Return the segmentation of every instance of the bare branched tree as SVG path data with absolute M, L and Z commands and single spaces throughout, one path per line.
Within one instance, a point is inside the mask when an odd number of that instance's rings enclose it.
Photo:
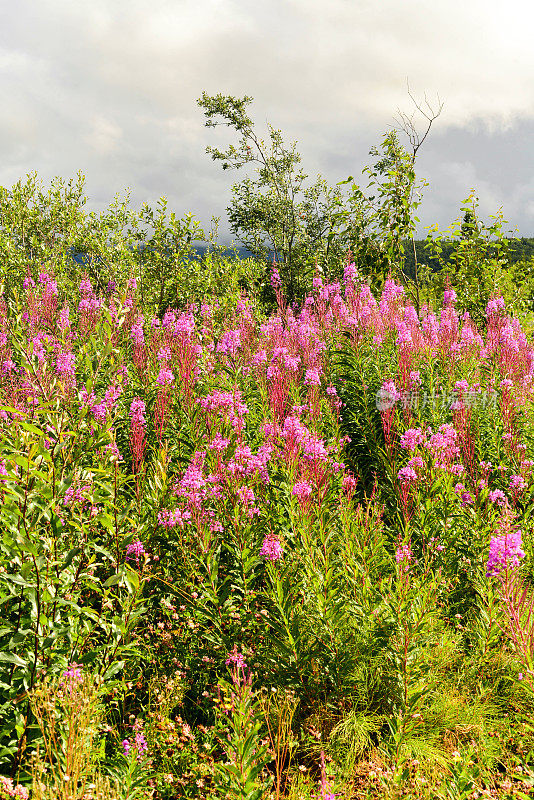
M 444 107 L 444 103 L 437 94 L 435 105 L 431 105 L 427 98 L 426 92 L 424 95 L 424 101 L 417 101 L 410 89 L 409 83 L 407 79 L 407 89 L 408 95 L 413 103 L 415 108 L 411 115 L 405 113 L 397 109 L 399 119 L 395 118 L 398 128 L 404 132 L 408 139 L 412 152 L 412 163 L 414 163 L 418 152 L 427 137 L 434 122 L 440 115 Z M 421 134 L 418 130 L 414 121 L 417 112 L 424 118 L 426 127 Z
M 398 109 L 397 113 L 399 118 L 395 118 L 397 128 L 405 134 L 410 144 L 412 167 L 414 166 L 418 152 L 426 139 L 434 122 L 440 115 L 445 104 L 437 94 L 435 104 L 430 103 L 425 92 L 423 101 L 418 101 L 412 93 L 407 78 L 407 92 L 415 108 L 411 114 L 404 113 Z M 418 313 L 420 307 L 419 284 L 419 271 L 415 241 L 415 236 L 412 235 L 412 243 L 414 258 L 414 265 L 415 302 Z M 417 114 L 421 115 L 424 121 L 422 132 L 419 130 L 414 120 Z

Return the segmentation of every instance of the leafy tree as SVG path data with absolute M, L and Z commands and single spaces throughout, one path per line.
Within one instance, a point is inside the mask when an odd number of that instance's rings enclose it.
M 299 167 L 301 160 L 294 143 L 286 149 L 280 132 L 269 126 L 270 145 L 260 139 L 246 110 L 253 98 L 246 96 L 241 99 L 220 94 L 211 96 L 204 92 L 198 103 L 204 110 L 207 128 L 223 124 L 232 128 L 241 136 L 237 146 L 232 144 L 225 150 L 207 147 L 213 159 L 222 162 L 223 169 L 238 169 L 249 163 L 257 164 L 257 179 L 246 178 L 233 186 L 233 200 L 228 210 L 231 230 L 247 248 L 257 256 L 265 259 L 273 253 L 280 259 L 280 271 L 290 300 L 308 288 L 311 271 L 318 265 L 331 276 L 339 275 L 346 255 L 351 251 L 362 274 L 380 283 L 388 273 L 401 273 L 404 262 L 404 243 L 407 238 L 412 240 L 418 219 L 414 214 L 421 200 L 414 169 L 416 156 L 442 106 L 435 112 L 427 102 L 427 109 L 413 101 L 428 123 L 423 136 L 418 133 L 411 117 L 401 114 L 401 127 L 408 136 L 411 152 L 401 145 L 397 131 L 393 130 L 384 135 L 380 150 L 374 147 L 369 153 L 378 160 L 363 171 L 369 178 L 366 193 L 350 177 L 332 189 L 320 176 L 309 188 L 304 185 L 308 176 Z M 347 184 L 351 186 L 349 196 L 343 196 L 340 187 Z M 417 300 L 419 288 L 416 265 L 415 269 Z
M 473 188 L 461 207 L 463 214 L 461 223 L 459 217 L 445 233 L 440 233 L 436 224 L 428 233 L 426 245 L 428 252 L 439 261 L 441 269 L 430 278 L 434 294 L 440 296 L 447 282 L 457 291 L 460 304 L 482 328 L 485 323 L 485 307 L 493 295 L 503 294 L 507 303 L 514 303 L 521 289 L 515 285 L 514 272 L 510 267 L 508 254 L 512 240 L 504 235 L 505 222 L 501 211 L 490 217 L 491 222 L 486 225 L 478 216 L 478 199 Z
M 363 171 L 368 177 L 367 193 L 350 177 L 338 185 L 350 184 L 350 195 L 338 203 L 338 211 L 335 220 L 339 227 L 336 233 L 352 251 L 361 274 L 375 281 L 380 281 L 389 273 L 400 274 L 404 264 L 405 243 L 407 238 L 412 236 L 418 219 L 413 213 L 421 201 L 414 196 L 415 176 L 414 159 L 400 143 L 397 131 L 392 131 L 384 135 L 380 150 L 374 146 L 369 153 L 377 159 L 373 165 L 365 167 Z
M 77 240 L 85 216 L 84 207 L 86 200 L 84 193 L 85 176 L 79 172 L 76 178 L 67 181 L 55 177 L 47 191 L 35 172 L 30 174 L 18 181 L 9 189 L 0 186 L 0 277 L 4 282 L 8 295 L 12 287 L 22 283 L 31 262 L 38 262 L 44 270 L 49 263 L 57 273 L 65 270 L 72 261 L 71 250 Z
M 475 237 L 480 234 L 480 230 L 475 213 L 469 206 L 465 211 L 461 227 L 461 236 L 463 239 L 467 239 Z
M 204 111 L 207 128 L 223 125 L 233 128 L 240 138 L 237 146 L 232 144 L 225 150 L 212 147 L 207 148 L 213 159 L 222 162 L 223 169 L 239 169 L 248 164 L 254 164 L 258 173 L 255 179 L 248 177 L 233 186 L 233 198 L 228 210 L 231 231 L 255 256 L 266 261 L 274 255 L 279 261 L 278 267 L 289 301 L 302 295 L 309 285 L 311 275 L 317 263 L 326 269 L 344 255 L 339 241 L 333 236 L 336 202 L 340 196 L 340 190 L 331 188 L 320 176 L 312 186 L 305 185 L 308 177 L 300 167 L 301 158 L 294 142 L 289 148 L 285 146 L 281 132 L 269 125 L 269 144 L 259 138 L 252 120 L 247 114 L 247 107 L 253 100 L 249 97 L 237 98 L 220 94 L 211 97 L 205 91 L 197 102 Z
M 167 307 L 175 304 L 181 292 L 184 267 L 197 258 L 193 242 L 205 240 L 205 234 L 199 223 L 189 213 L 180 219 L 173 213 L 167 214 L 167 199 L 163 197 L 158 201 L 156 210 L 144 203 L 139 216 L 140 228 L 138 235 L 139 256 L 142 278 L 142 293 L 145 300 L 157 306 L 161 315 Z

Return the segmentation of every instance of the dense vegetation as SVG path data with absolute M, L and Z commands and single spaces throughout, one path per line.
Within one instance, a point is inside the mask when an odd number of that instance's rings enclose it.
M 415 798 L 528 797 L 534 782 L 534 541 L 532 533 L 534 462 L 534 347 L 531 340 L 531 258 L 508 259 L 502 219 L 483 225 L 472 196 L 451 234 L 431 234 L 436 269 L 407 269 L 407 233 L 413 230 L 413 161 L 389 134 L 374 174 L 380 206 L 353 185 L 348 199 L 318 182 L 289 227 L 301 200 L 283 193 L 281 177 L 294 166 L 278 134 L 273 137 L 274 162 L 264 158 L 255 192 L 246 182 L 236 191 L 233 222 L 255 257 L 234 259 L 191 218 L 168 214 L 165 200 L 136 214 L 119 198 L 102 215 L 84 212 L 83 178 L 42 188 L 34 175 L 0 194 L 0 496 L 0 798 L 29 796 L 39 800 L 219 798 Z M 206 112 L 229 114 L 246 140 L 254 132 L 241 100 L 203 97 Z

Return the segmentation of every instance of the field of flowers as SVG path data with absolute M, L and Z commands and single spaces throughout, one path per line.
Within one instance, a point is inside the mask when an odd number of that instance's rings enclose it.
M 534 541 L 532 524 L 534 461 L 534 346 L 499 295 L 491 299 L 477 328 L 450 287 L 439 302 L 416 310 L 402 286 L 388 279 L 376 298 L 349 262 L 340 283 L 324 283 L 318 273 L 312 292 L 299 307 L 286 305 L 276 269 L 270 274 L 278 308 L 269 315 L 254 297 L 198 303 L 158 313 L 143 303 L 135 277 L 97 292 L 86 275 L 68 292 L 49 271 L 30 275 L 8 299 L 0 299 L 0 791 L 0 798 L 31 796 L 40 800 L 213 798 L 272 799 L 530 797 L 534 783 Z

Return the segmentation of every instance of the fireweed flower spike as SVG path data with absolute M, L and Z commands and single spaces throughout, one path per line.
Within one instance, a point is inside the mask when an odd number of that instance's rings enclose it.
M 233 665 L 237 668 L 245 669 L 247 665 L 246 664 L 243 654 L 237 651 L 237 645 L 235 645 L 232 651 L 228 656 L 225 663 L 228 667 Z
M 259 554 L 272 562 L 277 561 L 283 557 L 283 549 L 279 539 L 276 535 L 270 533 L 265 536 L 262 547 Z
M 59 685 L 62 690 L 72 694 L 83 681 L 84 680 L 82 672 L 83 668 L 83 664 L 70 663 L 68 669 L 62 673 L 62 680 Z
M 518 531 L 491 538 L 486 573 L 487 577 L 497 577 L 503 570 L 510 569 L 516 569 L 519 565 L 519 560 L 525 556 L 522 546 L 522 533 L 519 529 Z
M 127 546 L 126 556 L 126 560 L 135 559 L 137 566 L 139 566 L 140 558 L 147 553 L 146 552 L 142 543 L 138 540 L 137 540 Z
M 121 742 L 123 750 L 124 756 L 128 758 L 132 752 L 134 753 L 138 762 L 142 761 L 148 749 L 148 745 L 143 730 L 143 722 L 137 718 L 133 725 L 133 741 L 129 739 L 125 739 Z

